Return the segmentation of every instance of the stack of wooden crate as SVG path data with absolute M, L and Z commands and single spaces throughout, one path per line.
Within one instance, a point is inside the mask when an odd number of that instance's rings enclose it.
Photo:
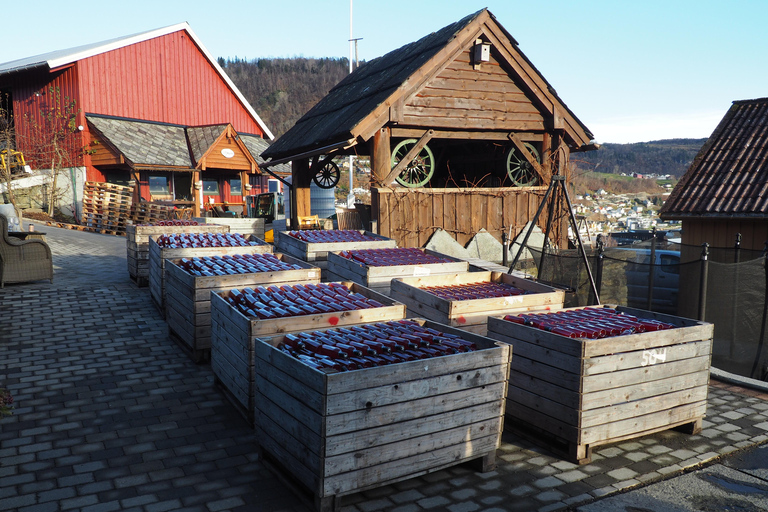
M 131 211 L 131 218 L 134 224 L 152 224 L 162 220 L 171 220 L 173 217 L 174 207 L 169 205 L 164 205 L 148 202 L 140 202 L 138 203 L 133 203 Z
M 273 252 L 273 246 L 253 237 L 246 237 L 247 240 L 258 242 L 258 245 L 226 247 L 169 248 L 160 247 L 156 240 L 157 236 L 151 235 L 149 239 L 149 288 L 151 297 L 161 314 L 165 316 L 165 284 L 166 274 L 165 270 L 167 260 L 205 256 L 244 254 L 269 253 Z
M 407 277 L 419 277 L 435 275 L 466 273 L 469 269 L 469 264 L 465 261 L 443 255 L 427 249 L 417 249 L 427 254 L 439 257 L 447 261 L 440 263 L 433 263 L 414 265 L 373 266 L 366 265 L 358 261 L 344 257 L 332 252 L 327 254 L 328 266 L 328 280 L 350 280 L 389 296 L 392 279 Z
M 390 297 L 407 305 L 409 316 L 417 316 L 486 336 L 488 317 L 505 314 L 547 310 L 555 311 L 563 308 L 564 292 L 536 282 L 500 272 L 469 272 L 469 273 L 437 275 L 392 279 Z M 485 283 L 502 283 L 525 291 L 525 294 L 509 296 L 464 300 L 450 300 L 442 298 L 424 289 L 431 287 L 447 287 L 480 284 Z
M 328 253 L 349 250 L 388 248 L 396 248 L 396 241 L 364 230 L 355 230 L 367 237 L 375 240 L 348 242 L 318 243 L 310 243 L 290 235 L 290 232 L 278 232 L 275 236 L 275 248 L 280 251 L 308 262 L 322 269 L 324 280 L 339 280 L 340 276 L 328 277 Z
M 255 382 L 254 372 L 255 356 L 254 348 L 258 338 L 294 332 L 309 331 L 367 323 L 401 319 L 405 318 L 405 306 L 371 290 L 351 282 L 341 282 L 348 290 L 379 302 L 383 306 L 374 308 L 269 319 L 248 318 L 229 304 L 225 299 L 227 292 L 212 293 L 210 299 L 211 343 L 211 366 L 218 380 L 233 396 L 236 404 L 249 421 L 253 421 Z
M 126 223 L 130 220 L 133 189 L 129 187 L 107 183 L 85 182 L 83 196 L 83 203 L 82 224 L 92 231 L 108 234 L 125 234 Z
M 252 344 L 255 355 L 255 420 L 257 439 L 264 454 L 274 461 L 313 494 L 319 510 L 338 510 L 342 496 L 391 484 L 472 460 L 482 461 L 482 471 L 495 468 L 495 453 L 500 444 L 503 424 L 505 397 L 511 353 L 510 347 L 473 334 L 424 320 L 417 321 L 424 326 L 457 335 L 476 344 L 479 350 L 440 357 L 344 372 L 324 372 L 308 366 L 277 348 L 285 336 L 258 339 Z
M 208 225 L 167 225 L 161 226 L 149 225 L 130 225 L 126 226 L 127 265 L 130 278 L 140 287 L 148 286 L 149 272 L 149 237 L 172 233 L 225 233 L 229 232 L 228 226 Z
M 170 330 L 189 351 L 196 362 L 203 360 L 211 351 L 211 294 L 235 288 L 276 285 L 297 282 L 320 282 L 319 269 L 289 256 L 279 253 L 274 255 L 284 263 L 296 265 L 300 269 L 216 276 L 194 276 L 179 266 L 179 259 L 165 261 L 165 303 L 166 319 Z
M 515 355 L 512 361 L 506 410 L 510 425 L 520 432 L 530 435 L 532 440 L 543 442 L 577 464 L 590 462 L 592 447 L 632 438 L 684 425 L 690 434 L 699 432 L 706 409 L 713 334 L 713 324 L 629 308 L 614 307 L 619 312 L 643 319 L 659 320 L 677 326 L 673 329 L 592 339 L 566 337 L 555 333 L 493 317 L 488 320 L 489 337 L 512 345 Z M 564 312 L 581 308 L 568 308 Z

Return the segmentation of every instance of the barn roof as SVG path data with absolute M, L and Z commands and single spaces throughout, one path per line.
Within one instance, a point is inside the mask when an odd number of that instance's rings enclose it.
M 676 219 L 691 217 L 768 217 L 768 98 L 734 101 L 731 107 L 700 151 L 663 206 L 660 212 L 663 218 Z
M 187 141 L 185 126 L 171 124 L 90 114 L 86 114 L 86 119 L 115 149 L 121 153 L 134 165 L 143 166 L 168 166 L 188 168 L 193 168 Z
M 195 127 L 88 113 L 86 119 L 100 136 L 134 166 L 143 167 L 170 167 L 188 169 L 193 169 L 230 125 L 224 124 Z M 264 162 L 259 155 L 270 143 L 255 134 L 236 134 L 258 165 Z M 290 174 L 290 165 L 282 165 L 273 167 L 272 172 Z
M 290 129 L 269 147 L 261 156 L 275 161 L 298 155 L 352 145 L 370 138 L 375 130 L 387 122 L 390 106 L 423 84 L 423 78 L 430 70 L 444 64 L 455 49 L 450 44 L 461 36 L 462 43 L 469 41 L 474 45 L 474 39 L 484 27 L 502 36 L 500 42 L 508 46 L 515 58 L 519 58 L 533 71 L 536 93 L 544 97 L 562 113 L 573 126 L 570 132 L 579 131 L 580 139 L 591 140 L 592 134 L 571 112 L 559 98 L 551 87 L 517 47 L 517 43 L 488 10 L 483 9 L 418 40 L 362 65 L 340 82 Z
M 139 33 L 67 49 L 58 50 L 35 56 L 20 59 L 0 64 L 0 77 L 24 71 L 38 69 L 46 71 L 51 71 L 87 58 L 183 30 L 187 34 L 217 73 L 254 119 L 270 140 L 274 139 L 274 136 L 256 112 L 192 30 L 188 23 L 184 22 L 178 24 Z

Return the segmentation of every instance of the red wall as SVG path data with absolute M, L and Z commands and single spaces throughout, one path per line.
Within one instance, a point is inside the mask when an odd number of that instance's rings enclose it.
M 193 42 L 184 30 L 163 36 L 91 57 L 78 62 L 79 87 L 81 92 L 80 103 L 85 112 L 180 124 L 193 126 L 223 123 L 231 123 L 237 132 L 263 134 L 262 130 Z

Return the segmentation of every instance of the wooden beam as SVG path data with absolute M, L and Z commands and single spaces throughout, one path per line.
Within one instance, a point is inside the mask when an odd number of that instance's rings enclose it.
M 473 140 L 493 140 L 505 142 L 509 140 L 509 132 L 505 131 L 474 131 L 452 130 L 434 130 L 433 139 L 450 139 Z M 423 136 L 424 130 L 416 128 L 396 128 L 394 127 L 390 129 L 392 138 L 417 138 Z M 516 132 L 516 134 L 521 140 L 529 142 L 542 142 L 544 134 L 532 132 Z
M 375 186 L 381 186 L 384 180 L 391 170 L 391 165 L 390 128 L 386 127 L 381 127 L 374 135 L 371 139 L 369 151 L 371 159 L 371 169 L 372 181 Z
M 292 161 L 292 175 L 291 202 L 290 206 L 291 212 L 291 225 L 295 230 L 298 225 L 298 216 L 310 216 L 311 209 L 310 188 L 311 176 L 309 170 L 309 158 Z
M 521 154 L 531 165 L 541 178 L 544 182 L 546 177 L 541 166 L 534 156 L 530 152 L 525 146 L 523 140 L 518 137 L 514 132 L 509 133 L 509 138 L 515 146 L 521 153 Z
M 428 130 L 423 134 L 414 147 L 410 149 L 408 153 L 403 158 L 387 175 L 382 183 L 386 186 L 390 185 L 421 151 L 432 138 L 434 134 L 434 130 Z

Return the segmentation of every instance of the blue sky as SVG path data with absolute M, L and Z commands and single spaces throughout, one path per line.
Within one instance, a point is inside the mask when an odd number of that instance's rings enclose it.
M 727 2 L 675 0 L 550 1 L 542 2 L 511 0 L 355 0 L 353 6 L 353 37 L 359 37 L 359 59 L 373 59 L 486 7 L 518 42 L 521 49 L 557 91 L 574 113 L 590 128 L 598 142 L 636 142 L 677 137 L 708 137 L 734 100 L 768 97 L 768 0 L 734 0 Z M 78 7 L 56 0 L 37 0 L 32 14 L 29 5 L 17 1 L 3 7 L 4 19 L 16 21 L 3 24 L 3 40 L 15 43 L 0 45 L 0 62 L 127 35 L 186 21 L 214 57 L 347 57 L 349 53 L 349 0 L 229 0 L 225 2 L 190 0 L 137 0 L 99 3 Z

